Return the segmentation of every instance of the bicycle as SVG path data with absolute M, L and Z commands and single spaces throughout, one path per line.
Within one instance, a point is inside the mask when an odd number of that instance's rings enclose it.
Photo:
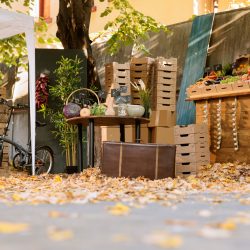
M 7 122 L 3 135 L 0 135 L 0 165 L 2 164 L 4 143 L 5 142 L 14 146 L 16 153 L 13 158 L 12 162 L 15 169 L 19 169 L 28 170 L 31 174 L 32 166 L 31 139 L 29 138 L 28 144 L 28 148 L 26 149 L 19 144 L 5 137 L 7 134 L 8 129 L 12 114 L 15 109 L 25 109 L 30 108 L 26 105 L 22 105 L 18 104 L 17 106 L 10 105 L 6 99 L 0 97 L 0 105 L 6 105 L 10 111 Z M 35 174 L 50 173 L 53 167 L 54 163 L 54 157 L 53 150 L 49 146 L 43 145 L 45 146 L 40 146 L 35 149 Z M 42 123 L 36 120 L 36 127 L 42 127 L 46 125 L 46 123 Z

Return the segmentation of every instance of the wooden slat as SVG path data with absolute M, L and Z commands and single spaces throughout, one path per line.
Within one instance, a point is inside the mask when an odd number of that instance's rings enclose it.
M 250 95 L 250 89 L 244 89 L 242 90 L 233 91 L 225 92 L 216 93 L 204 94 L 198 95 L 194 97 L 187 98 L 186 100 L 189 101 L 208 100 L 209 99 L 223 98 L 228 97 L 241 96 Z

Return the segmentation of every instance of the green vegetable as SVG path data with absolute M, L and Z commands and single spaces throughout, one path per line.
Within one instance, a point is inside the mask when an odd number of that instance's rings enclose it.
M 96 103 L 94 103 L 92 107 L 91 106 L 90 111 L 91 115 L 99 116 L 104 115 L 105 115 L 106 108 L 105 105 L 101 104 L 99 105 Z
M 239 79 L 240 81 L 240 77 L 238 76 L 231 76 L 229 77 L 228 77 L 220 82 L 222 83 L 220 84 L 226 84 L 238 81 Z

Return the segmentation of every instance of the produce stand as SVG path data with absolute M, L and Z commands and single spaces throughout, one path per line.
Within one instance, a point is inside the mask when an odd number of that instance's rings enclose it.
M 249 145 L 250 139 L 250 87 L 249 82 L 244 82 L 244 88 L 238 88 L 225 91 L 214 91 L 210 93 L 207 93 L 203 91 L 189 96 L 188 101 L 195 101 L 196 107 L 196 123 L 199 124 L 204 122 L 208 123 L 210 137 L 209 141 L 210 145 L 211 158 L 211 162 L 232 162 L 236 161 L 250 163 L 250 149 Z

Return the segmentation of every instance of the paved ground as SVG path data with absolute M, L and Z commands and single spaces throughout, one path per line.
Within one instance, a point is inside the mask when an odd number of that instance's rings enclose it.
M 204 237 L 199 235 L 207 224 L 216 224 L 239 215 L 247 216 L 249 222 L 250 210 L 250 206 L 241 204 L 234 194 L 219 197 L 211 194 L 192 194 L 185 201 L 180 203 L 173 207 L 168 207 L 155 203 L 148 205 L 143 208 L 132 208 L 131 213 L 125 216 L 115 216 L 108 213 L 107 206 L 111 206 L 115 203 L 82 204 L 52 205 L 18 205 L 8 206 L 0 203 L 0 221 L 26 223 L 30 225 L 30 229 L 28 231 L 15 234 L 0 234 L 0 250 L 23 250 L 57 249 L 116 250 L 146 250 L 161 249 L 152 239 L 152 235 L 162 234 L 164 232 L 180 235 L 182 239 L 183 243 L 178 249 L 197 250 L 248 250 L 250 245 L 250 227 L 249 223 L 241 223 L 236 224 L 236 229 L 226 231 L 226 235 L 218 231 L 206 232 Z M 59 230 L 69 230 L 73 232 L 72 239 L 57 241 L 51 239 L 49 235 L 55 228 Z M 56 218 L 49 216 L 50 211 L 58 211 L 63 212 L 63 216 Z

